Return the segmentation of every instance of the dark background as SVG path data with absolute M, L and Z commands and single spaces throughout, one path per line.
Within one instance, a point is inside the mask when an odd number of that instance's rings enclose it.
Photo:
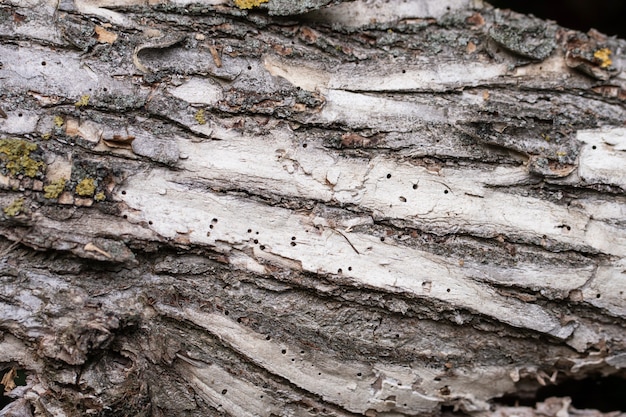
M 586 32 L 593 27 L 606 35 L 615 35 L 626 40 L 626 0 L 487 0 L 490 4 L 502 9 L 509 9 L 526 14 L 532 14 L 540 18 L 554 20 L 561 26 Z

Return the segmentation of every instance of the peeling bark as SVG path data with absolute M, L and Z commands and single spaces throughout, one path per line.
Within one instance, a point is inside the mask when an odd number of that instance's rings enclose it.
M 493 401 L 506 394 L 531 397 L 542 386 L 598 374 L 624 377 L 626 297 L 626 42 L 594 32 L 582 34 L 530 17 L 495 9 L 477 0 L 357 2 L 272 0 L 246 11 L 229 1 L 146 0 L 6 0 L 0 7 L 0 232 L 1 237 L 0 361 L 11 401 L 0 415 L 275 416 L 382 416 L 423 415 L 528 416 L 603 415 L 598 411 L 576 411 L 567 398 L 551 398 L 532 407 L 506 407 Z M 12 387 L 21 372 L 26 381 Z

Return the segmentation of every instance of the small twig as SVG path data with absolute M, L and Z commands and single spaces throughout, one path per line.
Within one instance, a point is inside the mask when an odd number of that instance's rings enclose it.
M 13 243 L 8 247 L 1 252 L 0 253 L 0 257 L 3 257 L 13 250 L 16 247 L 20 244 L 21 244 L 25 237 L 29 234 L 32 229 L 32 227 L 31 227 L 16 241 Z
M 360 253 L 350 241 L 343 233 L 335 229 L 331 228 L 331 230 L 337 233 L 343 237 L 348 243 L 356 253 L 360 255 Z

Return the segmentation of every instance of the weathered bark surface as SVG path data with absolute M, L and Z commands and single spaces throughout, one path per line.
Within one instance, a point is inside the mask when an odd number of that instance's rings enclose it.
M 470 0 L 349 2 L 272 0 L 252 10 L 241 10 L 230 1 L 144 0 L 5 0 L 0 7 L 0 175 L 1 235 L 0 361 L 10 389 L 13 370 L 26 373 L 26 384 L 11 390 L 12 402 L 2 415 L 279 416 L 396 416 L 464 412 L 479 415 L 567 415 L 568 400 L 555 400 L 530 408 L 493 408 L 492 400 L 506 393 L 532 394 L 539 386 L 595 373 L 623 375 L 626 364 L 626 107 L 626 42 L 594 33 L 582 34 Z

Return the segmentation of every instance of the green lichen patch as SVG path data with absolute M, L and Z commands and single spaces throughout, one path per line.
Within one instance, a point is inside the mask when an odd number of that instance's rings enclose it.
M 90 98 L 90 95 L 84 94 L 86 95 L 82 95 L 78 101 L 73 104 L 77 107 L 83 107 L 88 106 Z
M 266 3 L 270 0 L 234 0 L 235 5 L 239 8 L 242 9 L 251 9 L 258 6 L 263 3 Z
M 63 191 L 64 191 L 67 180 L 62 178 L 55 181 L 44 187 L 44 198 L 50 199 L 54 199 L 58 198 Z
M 32 143 L 24 140 L 16 139 L 0 139 L 0 160 L 11 175 L 15 176 L 19 174 L 23 174 L 28 177 L 35 177 L 38 173 L 42 172 L 46 164 L 42 161 L 38 161 L 31 157 L 31 153 L 37 149 L 37 144 Z
M 96 189 L 95 181 L 91 178 L 85 178 L 79 182 L 76 186 L 75 191 L 77 195 L 85 197 L 89 197 L 93 196 Z
M 199 109 L 195 114 L 194 119 L 201 125 L 207 124 L 206 123 L 205 110 L 203 109 Z
M 17 199 L 13 200 L 14 201 L 7 206 L 3 208 L 3 211 L 6 216 L 10 217 L 14 217 L 24 211 L 24 201 L 21 197 Z

